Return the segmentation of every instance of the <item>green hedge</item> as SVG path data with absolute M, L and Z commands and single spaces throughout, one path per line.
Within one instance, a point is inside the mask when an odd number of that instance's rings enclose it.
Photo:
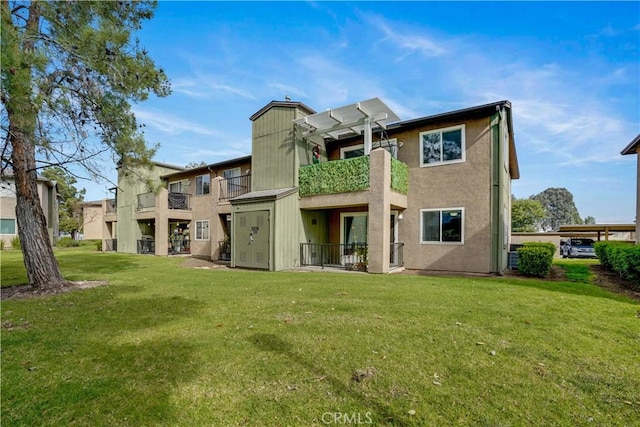
M 624 279 L 629 281 L 634 285 L 635 289 L 640 290 L 640 245 L 635 245 L 624 242 L 619 242 L 601 241 L 594 244 L 594 249 L 600 261 L 601 265 L 610 270 L 614 271 Z
M 537 277 L 546 277 L 550 272 L 552 263 L 556 248 L 553 243 L 531 242 L 525 242 L 523 246 L 517 249 L 518 255 L 518 268 L 519 272 L 526 276 Z
M 57 243 L 57 247 L 61 248 L 74 247 L 78 247 L 80 246 L 80 242 L 75 240 L 70 237 L 63 237 L 58 239 Z
M 408 166 L 404 163 L 396 159 L 392 158 L 391 161 L 391 189 L 401 194 L 408 195 Z
M 369 173 L 369 156 L 362 156 L 356 158 L 338 161 L 324 162 L 312 165 L 302 166 L 299 171 L 299 195 L 304 196 L 323 194 L 332 194 L 366 190 L 370 188 Z

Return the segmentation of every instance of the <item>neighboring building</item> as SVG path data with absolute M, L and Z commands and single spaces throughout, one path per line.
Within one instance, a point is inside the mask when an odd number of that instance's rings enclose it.
M 507 267 L 510 227 L 511 179 L 519 178 L 509 101 L 504 101 L 402 122 L 379 98 L 318 113 L 300 102 L 273 101 L 252 115 L 252 155 L 188 170 L 158 163 L 144 178 L 129 180 L 119 176 L 117 199 L 118 252 L 166 254 L 181 253 L 212 259 L 230 259 L 231 266 L 272 270 L 286 270 L 308 265 L 335 266 L 384 273 L 396 268 L 499 273 Z M 165 185 L 154 194 L 145 186 L 146 182 Z
M 105 210 L 103 206 L 104 200 L 97 201 L 81 202 L 82 214 L 82 229 L 81 231 L 84 239 L 102 239 L 104 235 L 103 229 L 105 222 L 104 218 Z
M 142 170 L 130 177 L 119 176 L 116 200 L 105 200 L 105 210 L 117 203 L 116 213 L 107 216 L 104 250 L 116 250 L 120 252 L 166 255 L 185 254 L 208 259 L 230 259 L 230 230 L 231 210 L 230 199 L 250 191 L 251 180 L 249 174 L 251 156 L 240 158 L 190 169 L 155 162 L 151 170 Z M 154 189 L 153 185 L 161 187 Z
M 18 235 L 18 228 L 16 216 L 16 190 L 14 180 L 12 176 L 3 176 L 0 181 L 0 239 L 5 241 L 5 248 L 11 247 L 11 240 Z M 57 183 L 42 177 L 37 177 L 37 183 L 38 193 L 47 224 L 47 228 L 52 245 L 55 245 L 56 237 L 58 233 L 58 200 Z
M 635 154 L 637 159 L 636 178 L 636 216 L 635 220 L 636 228 L 636 243 L 640 245 L 640 134 L 637 135 L 621 152 L 622 155 L 631 155 Z

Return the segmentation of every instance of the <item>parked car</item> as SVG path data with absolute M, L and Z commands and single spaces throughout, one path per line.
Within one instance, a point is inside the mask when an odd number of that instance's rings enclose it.
M 593 247 L 594 241 L 593 239 L 585 238 L 570 238 L 561 244 L 560 251 L 563 258 L 596 258 L 597 256 Z

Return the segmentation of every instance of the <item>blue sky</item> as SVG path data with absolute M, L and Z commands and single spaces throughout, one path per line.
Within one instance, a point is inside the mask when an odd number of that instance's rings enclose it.
M 173 95 L 133 106 L 139 121 L 145 123 L 148 142 L 161 144 L 155 160 L 180 165 L 203 160 L 210 163 L 251 154 L 251 115 L 272 100 L 283 100 L 286 95 L 319 111 L 379 96 L 403 120 L 441 113 L 505 99 L 512 101 L 515 136 L 522 178 L 513 182 L 513 194 L 519 198 L 529 197 L 551 187 L 564 187 L 572 192 L 581 217 L 592 216 L 601 224 L 635 221 L 636 156 L 620 156 L 620 152 L 640 131 L 640 2 L 194 2 L 160 2 L 155 16 L 137 35 L 172 81 Z M 85 183 L 88 200 L 110 197 L 107 184 Z

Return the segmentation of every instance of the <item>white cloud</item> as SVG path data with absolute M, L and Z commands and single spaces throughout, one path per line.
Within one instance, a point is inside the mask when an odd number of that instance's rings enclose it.
M 406 28 L 406 24 L 398 25 L 388 21 L 380 16 L 372 14 L 362 14 L 364 20 L 374 29 L 373 34 L 380 32 L 383 34 L 383 38 L 377 41 L 376 44 L 385 45 L 389 45 L 399 51 L 395 60 L 401 61 L 413 54 L 416 53 L 426 58 L 432 58 L 441 56 L 446 54 L 447 50 L 442 43 L 424 34 L 424 30 L 414 32 L 404 31 L 402 32 L 394 30 L 394 28 Z
M 139 108 L 134 108 L 133 111 L 138 122 L 143 123 L 165 133 L 172 134 L 193 133 L 208 136 L 214 136 L 219 135 L 219 132 L 190 121 L 181 118 L 173 114 L 155 110 L 150 110 Z

